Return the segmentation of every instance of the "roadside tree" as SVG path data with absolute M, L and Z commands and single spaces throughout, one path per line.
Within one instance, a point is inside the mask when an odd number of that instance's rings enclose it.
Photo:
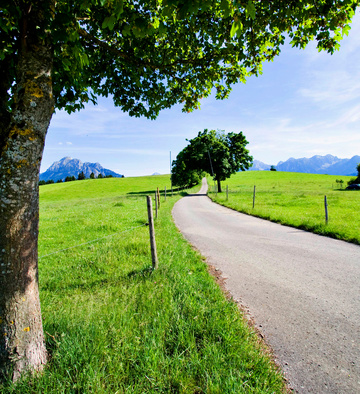
M 234 2 L 230 0 L 165 0 L 161 2 L 153 0 L 81 0 L 77 1 L 61 0 L 2 0 L 0 12 L 0 186 L 0 263 L 3 268 L 0 274 L 0 370 L 4 373 L 12 371 L 14 381 L 25 371 L 41 369 L 47 359 L 42 326 L 38 289 L 37 247 L 38 221 L 38 177 L 47 130 L 55 108 L 70 112 L 83 108 L 88 101 L 96 103 L 97 96 L 112 96 L 115 105 L 132 116 L 145 116 L 154 120 L 160 111 L 182 101 L 185 112 L 198 108 L 200 98 L 208 96 L 214 88 L 218 99 L 227 97 L 233 84 L 261 72 L 261 63 L 272 60 L 278 53 L 287 33 L 295 46 L 304 47 L 315 37 L 319 47 L 332 53 L 337 47 L 343 33 L 348 34 L 350 21 L 359 2 L 354 0 L 285 2 L 278 0 L 269 2 L 253 0 Z
M 180 186 L 191 186 L 199 182 L 204 173 L 212 175 L 217 184 L 218 191 L 221 192 L 221 182 L 240 170 L 246 170 L 252 165 L 252 158 L 249 154 L 249 151 L 245 148 L 248 143 L 242 132 L 238 133 L 230 133 L 226 134 L 222 131 L 209 130 L 205 129 L 203 132 L 199 132 L 197 137 L 189 140 L 189 143 L 178 155 L 172 166 L 172 184 Z

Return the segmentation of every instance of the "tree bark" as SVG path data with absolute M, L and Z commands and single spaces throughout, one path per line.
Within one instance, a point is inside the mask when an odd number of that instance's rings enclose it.
M 42 323 L 39 296 L 37 254 L 39 207 L 38 178 L 46 134 L 54 109 L 51 74 L 52 70 L 52 49 L 45 29 L 44 3 L 34 2 L 29 5 L 23 4 L 19 47 L 16 58 L 17 65 L 16 74 L 16 90 L 13 108 L 6 114 L 2 105 L 1 119 L 9 118 L 7 122 L 1 122 L 1 134 L 4 138 L 0 145 L 0 320 L 0 371 L 2 375 L 12 374 L 13 381 L 17 379 L 25 372 L 41 370 L 47 359 Z
M 221 182 L 219 178 L 216 178 L 218 191 L 220 194 L 222 192 L 221 187 Z

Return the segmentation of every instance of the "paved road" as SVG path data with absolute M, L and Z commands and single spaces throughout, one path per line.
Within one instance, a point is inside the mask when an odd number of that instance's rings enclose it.
M 282 367 L 293 389 L 301 393 L 360 393 L 360 247 L 241 214 L 213 203 L 205 194 L 207 189 L 206 182 L 198 194 L 186 197 L 177 202 L 173 210 L 175 223 L 184 235 L 207 259 L 209 263 L 220 269 L 226 280 L 226 286 L 235 299 L 245 306 L 274 352 L 276 360 Z

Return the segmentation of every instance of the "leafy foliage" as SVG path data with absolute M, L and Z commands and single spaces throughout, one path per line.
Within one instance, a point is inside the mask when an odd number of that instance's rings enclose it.
M 173 162 L 172 173 L 173 184 L 181 186 L 197 184 L 205 172 L 211 174 L 218 183 L 218 186 L 221 191 L 220 183 L 234 173 L 240 170 L 244 170 L 250 167 L 252 160 L 248 150 L 245 147 L 248 143 L 242 132 L 238 133 L 227 133 L 206 129 L 202 132 L 199 132 L 197 137 L 189 141 L 189 145 L 184 148 L 178 155 L 176 160 Z
M 132 1 L 128 0 L 88 0 L 74 1 L 60 0 L 44 2 L 39 6 L 44 14 L 43 26 L 38 26 L 38 35 L 50 35 L 53 47 L 53 89 L 57 108 L 64 108 L 69 112 L 82 108 L 87 101 L 96 102 L 97 95 L 112 95 L 115 104 L 133 116 L 156 117 L 160 110 L 182 102 L 186 112 L 198 108 L 200 98 L 208 96 L 215 87 L 217 99 L 227 97 L 233 84 L 260 73 L 262 62 L 273 60 L 279 53 L 286 34 L 290 36 L 293 45 L 303 49 L 313 38 L 317 40 L 319 50 L 323 49 L 331 53 L 338 48 L 342 35 L 349 33 L 349 24 L 360 1 L 354 0 L 328 0 L 285 2 L 281 0 L 267 2 L 255 0 L 243 1 L 219 0 L 165 0 L 161 1 L 149 0 Z M 26 38 L 25 23 L 31 20 L 32 7 L 28 3 L 3 0 L 0 12 L 0 54 L 2 78 L 1 85 L 2 109 L 11 107 L 13 94 L 16 90 L 16 67 L 19 61 L 20 45 Z

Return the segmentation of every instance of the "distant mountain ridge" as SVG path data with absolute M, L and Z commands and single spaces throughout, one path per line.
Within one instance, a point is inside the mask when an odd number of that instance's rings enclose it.
M 86 178 L 89 178 L 92 172 L 96 178 L 100 173 L 104 176 L 111 175 L 114 177 L 123 177 L 123 175 L 117 173 L 111 170 L 103 168 L 99 163 L 82 162 L 78 159 L 74 159 L 70 157 L 64 157 L 59 161 L 55 162 L 44 172 L 40 174 L 39 180 L 47 181 L 52 179 L 55 183 L 60 179 L 64 180 L 68 176 L 73 176 L 77 177 L 79 173 L 83 172 Z
M 349 159 L 341 159 L 335 156 L 329 154 L 324 156 L 316 155 L 310 158 L 298 158 L 300 159 L 290 158 L 284 162 L 280 161 L 275 167 L 277 171 L 308 173 L 318 174 L 341 175 L 348 175 L 352 176 L 357 175 L 356 167 L 360 162 L 360 156 L 356 155 Z M 269 170 L 271 166 L 255 159 L 253 166 L 250 170 Z

